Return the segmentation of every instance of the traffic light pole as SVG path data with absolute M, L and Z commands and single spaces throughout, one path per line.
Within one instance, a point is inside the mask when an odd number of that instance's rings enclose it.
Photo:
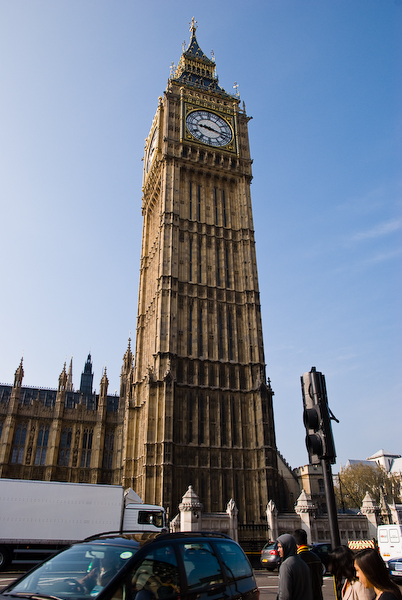
M 340 538 L 331 464 L 335 464 L 336 458 L 335 444 L 333 438 L 331 420 L 338 421 L 329 408 L 324 375 L 312 367 L 311 372 L 302 374 L 301 381 L 304 411 L 303 419 L 306 430 L 306 445 L 309 455 L 309 464 L 321 464 L 323 474 L 326 498 L 327 510 L 332 548 L 340 546 Z
M 340 546 L 340 539 L 335 496 L 332 473 L 331 460 L 322 458 L 321 463 L 323 473 L 325 490 L 330 533 L 332 549 L 334 549 Z

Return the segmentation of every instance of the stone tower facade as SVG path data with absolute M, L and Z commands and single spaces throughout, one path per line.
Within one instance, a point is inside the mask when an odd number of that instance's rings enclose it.
M 196 26 L 193 18 L 189 47 L 184 50 L 177 68 L 173 68 L 165 92 L 160 99 L 145 148 L 142 210 L 143 230 L 136 344 L 134 368 L 129 366 L 133 355 L 125 357 L 122 373 L 122 389 L 125 405 L 123 444 L 123 485 L 132 487 L 147 502 L 161 504 L 174 514 L 186 489 L 192 484 L 207 511 L 222 511 L 233 497 L 239 510 L 239 523 L 259 523 L 265 521 L 265 510 L 269 499 L 279 503 L 279 482 L 272 402 L 273 390 L 266 378 L 250 188 L 252 176 L 248 134 L 248 117 L 237 95 L 230 95 L 219 86 L 215 63 L 203 53 L 196 40 Z

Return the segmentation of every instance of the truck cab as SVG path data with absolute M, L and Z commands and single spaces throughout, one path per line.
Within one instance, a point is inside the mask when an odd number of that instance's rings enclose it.
M 125 507 L 123 523 L 123 531 L 150 531 L 161 532 L 166 527 L 165 516 L 165 512 L 163 508 L 155 505 L 143 504 L 132 504 L 128 503 Z

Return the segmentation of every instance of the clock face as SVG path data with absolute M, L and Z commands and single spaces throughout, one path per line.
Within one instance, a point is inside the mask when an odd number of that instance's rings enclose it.
M 205 144 L 218 147 L 227 145 L 232 139 L 233 135 L 231 127 L 229 125 L 223 118 L 216 114 L 205 110 L 197 110 L 190 112 L 186 119 L 187 128 L 194 138 Z
M 146 173 L 148 173 L 150 169 L 157 144 L 157 136 L 158 130 L 156 126 L 155 128 L 152 135 L 146 158 Z

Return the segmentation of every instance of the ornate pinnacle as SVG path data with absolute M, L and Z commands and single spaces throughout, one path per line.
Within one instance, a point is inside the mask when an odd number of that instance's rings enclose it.
M 197 23 L 194 17 L 192 17 L 192 19 L 190 23 L 189 22 L 190 28 L 190 32 L 194 35 L 197 28 Z

